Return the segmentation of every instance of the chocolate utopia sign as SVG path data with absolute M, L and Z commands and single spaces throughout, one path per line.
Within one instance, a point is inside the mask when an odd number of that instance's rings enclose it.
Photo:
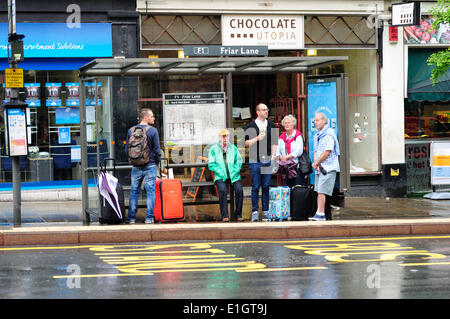
M 304 49 L 304 20 L 303 16 L 252 16 L 230 15 L 222 15 L 222 45 L 229 46 L 240 46 L 244 45 L 251 46 L 268 46 L 269 50 Z

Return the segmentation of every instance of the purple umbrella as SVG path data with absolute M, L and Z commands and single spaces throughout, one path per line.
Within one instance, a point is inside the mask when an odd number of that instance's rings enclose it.
M 99 191 L 103 198 L 107 200 L 114 210 L 119 218 L 122 219 L 122 214 L 119 203 L 118 196 L 116 191 L 116 187 L 118 182 L 117 178 L 105 171 L 101 171 L 98 177 L 98 185 Z

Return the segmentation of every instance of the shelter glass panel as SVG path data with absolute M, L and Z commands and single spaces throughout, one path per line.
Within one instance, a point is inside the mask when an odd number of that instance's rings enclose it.
M 163 94 L 174 93 L 189 93 L 212 92 L 224 92 L 224 84 L 223 77 L 219 75 L 173 75 L 171 76 L 151 76 L 141 77 L 139 81 L 139 108 L 151 108 L 156 118 L 155 121 L 155 126 L 158 130 L 161 142 L 162 157 L 168 158 L 170 163 L 177 164 L 197 162 L 199 157 L 207 157 L 210 145 L 202 143 L 198 145 L 164 145 L 165 130 L 169 128 L 165 124 L 163 100 Z M 185 178 L 189 179 L 191 175 L 191 169 L 182 169 L 176 169 L 174 173 L 180 178 Z M 202 114 L 197 114 L 194 108 L 190 117 L 194 120 L 198 118 Z M 183 107 L 180 104 L 180 113 Z M 189 121 L 186 117 L 185 121 Z M 215 123 L 213 125 L 220 125 Z
M 80 96 L 78 75 L 76 71 L 58 71 L 24 70 L 24 88 L 20 89 L 19 99 L 27 103 L 28 149 L 28 156 L 21 159 L 21 177 L 23 182 L 37 182 L 36 187 L 42 187 L 42 182 L 52 186 L 57 181 L 81 180 L 80 165 L 78 155 L 80 142 Z M 103 128 L 105 133 L 111 132 L 111 128 L 102 124 L 110 121 L 103 116 L 109 113 L 101 111 L 110 105 L 109 96 L 104 98 L 102 89 L 106 84 L 98 89 L 97 96 L 101 104 L 100 106 L 101 116 L 96 118 L 95 112 L 96 94 L 95 88 L 90 87 L 89 101 L 91 126 L 97 123 Z M 2 149 L 0 182 L 7 183 L 11 182 L 11 159 L 4 154 L 5 135 L 4 126 L 1 131 L 0 145 Z M 95 131 L 91 129 L 90 136 L 93 148 L 97 147 Z M 2 88 L 2 95 L 1 100 L 4 102 L 8 100 L 8 89 Z M 104 142 L 105 147 L 110 143 L 110 139 Z

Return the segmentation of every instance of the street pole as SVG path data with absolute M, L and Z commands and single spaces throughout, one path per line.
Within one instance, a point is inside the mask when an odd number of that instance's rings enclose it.
M 15 227 L 21 226 L 21 186 L 20 163 L 20 157 L 16 156 L 12 156 L 12 169 L 13 191 L 13 221 Z M 11 45 L 11 40 L 16 34 L 16 4 L 15 0 L 8 0 L 8 40 L 9 48 Z M 19 88 L 11 88 L 11 101 L 18 100 L 19 96 Z M 9 61 L 9 66 L 14 69 L 18 67 L 16 61 L 13 57 Z

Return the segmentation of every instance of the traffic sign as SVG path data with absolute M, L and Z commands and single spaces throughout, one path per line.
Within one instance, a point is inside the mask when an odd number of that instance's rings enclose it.
M 13 68 L 8 68 L 6 69 L 5 70 L 5 87 L 8 88 L 22 88 L 24 87 L 23 74 L 23 69 Z

